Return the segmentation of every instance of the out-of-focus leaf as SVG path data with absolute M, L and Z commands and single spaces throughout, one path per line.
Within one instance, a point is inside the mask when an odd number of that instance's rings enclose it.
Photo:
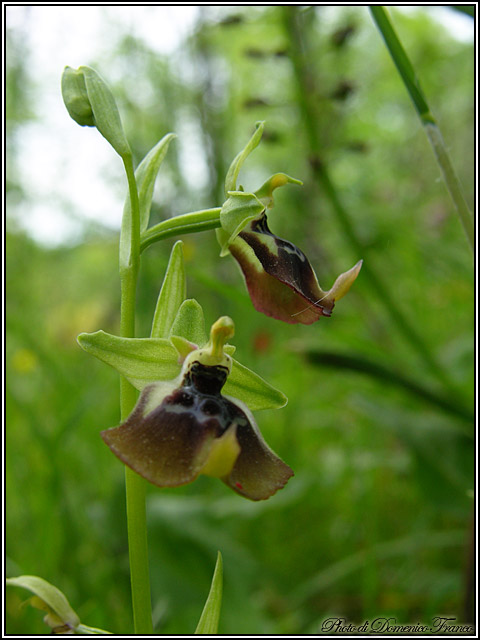
M 200 634 L 204 635 L 213 634 L 217 634 L 222 601 L 223 583 L 223 560 L 220 552 L 218 552 L 216 564 L 210 590 L 203 610 L 194 634 Z
M 186 287 L 185 270 L 183 256 L 183 242 L 179 241 L 173 246 L 171 253 L 167 269 L 158 298 L 152 326 L 151 338 L 166 338 L 169 334 L 180 307 L 186 296 Z
M 26 589 L 33 593 L 42 602 L 34 601 L 33 604 L 38 608 L 47 611 L 47 624 L 51 623 L 57 626 L 59 621 L 73 630 L 80 624 L 80 619 L 69 603 L 66 597 L 59 589 L 38 576 L 25 575 L 6 579 L 6 585 L 18 586 Z M 42 606 L 43 602 L 47 608 Z

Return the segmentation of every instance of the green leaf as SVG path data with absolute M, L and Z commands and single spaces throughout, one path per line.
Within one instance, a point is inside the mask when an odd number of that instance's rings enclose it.
M 74 610 L 73 610 L 64 594 L 57 588 L 38 576 L 25 575 L 6 579 L 6 585 L 17 586 L 27 589 L 38 597 L 63 623 L 75 630 L 80 623 L 80 619 Z
M 242 151 L 235 157 L 228 170 L 225 181 L 225 194 L 227 195 L 229 191 L 236 191 L 236 184 L 239 172 L 244 162 L 248 156 L 258 145 L 262 136 L 264 128 L 264 122 L 259 122 L 257 126 L 256 130 Z
M 178 361 L 178 352 L 169 340 L 160 338 L 127 338 L 115 336 L 101 331 L 93 333 L 83 333 L 78 336 L 77 341 L 83 349 L 113 367 L 131 383 L 136 389 L 141 390 L 148 384 L 155 381 L 174 379 L 180 372 L 180 365 Z
M 202 346 L 206 343 L 207 339 L 205 331 L 205 321 L 202 306 L 194 299 L 188 299 L 183 302 L 179 309 L 170 332 L 170 336 L 179 336 L 198 346 Z
M 287 404 L 288 398 L 280 391 L 275 388 L 258 375 L 234 359 L 231 372 L 224 387 L 224 394 L 233 396 L 244 402 L 249 408 L 252 411 L 267 409 L 280 408 Z
M 158 172 L 167 152 L 170 143 L 177 135 L 170 133 L 162 138 L 148 153 L 141 162 L 135 173 L 139 196 L 140 216 L 140 232 L 145 231 L 148 225 L 155 182 Z M 130 204 L 129 198 L 127 198 L 126 206 Z
M 229 192 L 229 198 L 225 201 L 220 214 L 221 230 L 217 230 L 217 237 L 221 246 L 221 258 L 229 253 L 228 247 L 247 224 L 256 218 L 265 210 L 265 206 L 253 193 L 237 192 Z
M 222 601 L 223 583 L 223 560 L 220 552 L 218 552 L 216 564 L 210 590 L 203 610 L 194 634 L 217 634 Z
M 172 326 L 186 295 L 186 283 L 184 262 L 183 257 L 182 242 L 178 241 L 172 249 L 167 269 L 159 295 L 154 316 L 151 334 L 152 338 L 164 338 L 168 337 Z
M 97 129 L 107 140 L 118 154 L 123 158 L 131 154 L 130 148 L 124 132 L 117 106 L 112 93 L 107 84 L 99 74 L 93 69 L 87 66 L 81 66 L 78 70 L 82 72 L 84 76 L 86 89 L 93 113 Z

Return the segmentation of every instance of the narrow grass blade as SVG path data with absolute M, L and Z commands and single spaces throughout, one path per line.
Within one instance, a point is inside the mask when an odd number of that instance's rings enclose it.
M 200 634 L 204 635 L 217 634 L 222 601 L 223 583 L 223 560 L 220 552 L 218 552 L 216 564 L 209 594 L 196 629 L 194 634 Z
M 465 199 L 460 183 L 456 175 L 451 162 L 439 128 L 430 111 L 426 97 L 421 87 L 414 69 L 394 29 L 384 8 L 376 5 L 370 7 L 371 14 L 383 38 L 393 60 L 418 113 L 439 165 L 447 188 L 460 218 L 472 250 L 473 251 L 475 238 L 474 231 L 473 217 Z

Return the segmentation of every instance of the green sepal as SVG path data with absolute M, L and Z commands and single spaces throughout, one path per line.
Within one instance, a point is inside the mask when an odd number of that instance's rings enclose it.
M 196 629 L 194 634 L 211 635 L 217 634 L 222 601 L 223 583 L 223 562 L 221 553 L 218 551 L 216 564 L 209 593 Z
M 130 382 L 136 389 L 141 390 L 150 382 L 169 380 L 174 378 L 179 374 L 180 370 L 177 351 L 169 340 L 160 338 L 126 338 L 112 335 L 101 331 L 93 333 L 81 333 L 76 340 L 83 349 L 114 368 Z
M 46 618 L 45 622 L 54 628 L 60 624 L 67 625 L 74 631 L 80 623 L 80 619 L 69 603 L 65 595 L 59 589 L 38 576 L 23 575 L 18 577 L 6 578 L 6 585 L 17 586 L 27 589 L 37 597 L 41 602 L 33 600 L 32 605 L 47 612 Z
M 183 257 L 183 245 L 182 241 L 177 241 L 172 249 L 166 272 L 157 301 L 152 327 L 151 334 L 151 338 L 167 338 L 184 299 L 186 295 L 186 282 L 185 269 Z
M 238 191 L 228 192 L 229 197 L 225 202 L 222 207 L 220 215 L 221 229 L 217 229 L 217 238 L 221 246 L 221 251 L 220 256 L 223 257 L 229 253 L 228 246 L 233 243 L 236 237 L 249 222 L 259 217 L 265 209 L 265 205 L 257 198 L 255 194 Z
M 85 77 L 81 70 L 76 69 L 66 66 L 63 72 L 61 82 L 61 90 L 64 103 L 71 118 L 81 126 L 95 126 L 95 120 L 85 84 Z
M 287 404 L 288 398 L 280 391 L 267 382 L 257 374 L 234 359 L 232 359 L 232 369 L 223 388 L 224 393 L 240 400 L 246 404 L 251 411 L 270 409 L 275 409 L 283 407 Z
M 205 321 L 202 306 L 194 299 L 188 299 L 181 304 L 170 331 L 170 336 L 180 336 L 192 343 L 198 346 L 203 346 L 207 341 L 207 336 L 205 330 Z
M 93 113 L 96 128 L 105 138 L 122 158 L 131 155 L 130 148 L 124 132 L 117 106 L 111 90 L 101 76 L 93 69 L 87 66 L 82 66 L 77 70 L 84 75 L 86 89 Z
M 239 152 L 231 164 L 226 175 L 225 184 L 225 194 L 228 195 L 228 192 L 237 190 L 236 184 L 239 172 L 244 162 L 248 156 L 258 145 L 262 136 L 264 128 L 264 122 L 259 122 L 255 132 L 252 136 L 243 150 Z
M 140 232 L 145 231 L 148 226 L 155 182 L 158 173 L 161 165 L 166 155 L 170 143 L 177 135 L 170 133 L 162 138 L 148 153 L 140 163 L 135 172 L 135 176 L 137 184 L 139 200 L 140 218 Z M 125 206 L 130 206 L 130 198 L 127 196 Z
M 115 336 L 101 331 L 80 334 L 77 339 L 80 346 L 86 351 L 114 368 L 130 382 L 136 389 L 141 390 L 149 383 L 174 379 L 180 374 L 182 361 L 188 353 L 182 356 L 182 349 L 186 351 L 190 343 L 186 337 L 176 337 L 175 347 L 173 341 L 159 338 L 127 338 Z M 244 402 L 252 411 L 283 407 L 287 402 L 286 396 L 255 373 L 237 361 L 233 360 L 232 370 L 224 387 L 225 394 L 230 395 Z M 232 347 L 228 345 L 224 350 L 230 355 Z
M 267 208 L 272 208 L 274 204 L 273 192 L 276 188 L 284 186 L 289 183 L 296 184 L 302 186 L 303 182 L 302 181 L 291 177 L 284 173 L 276 173 L 269 178 L 254 194 L 263 204 Z

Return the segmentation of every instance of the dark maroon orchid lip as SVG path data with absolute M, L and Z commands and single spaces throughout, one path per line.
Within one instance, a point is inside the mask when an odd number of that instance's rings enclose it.
M 243 272 L 252 302 L 257 310 L 271 317 L 293 324 L 299 323 L 310 324 L 318 320 L 321 316 L 330 317 L 336 301 L 346 293 L 357 276 L 362 263 L 357 263 L 354 268 L 339 277 L 330 291 L 322 291 L 314 271 L 304 253 L 292 243 L 277 236 L 269 230 L 265 210 L 259 218 L 249 223 L 234 239 L 229 246 L 230 252 L 239 264 Z
M 241 402 L 222 396 L 221 390 L 227 378 L 228 368 L 221 366 L 209 366 L 193 361 L 177 388 L 166 393 L 157 406 L 151 407 L 151 398 L 157 395 L 162 383 L 154 383 L 145 387 L 133 412 L 122 425 L 102 432 L 102 438 L 118 458 L 150 482 L 161 487 L 172 487 L 192 482 L 200 474 L 217 475 L 214 469 L 221 469 L 218 476 L 237 493 L 252 500 L 267 499 L 286 484 L 293 472 L 265 443 L 251 414 Z M 232 462 L 211 464 L 215 443 L 223 441 L 227 459 Z

